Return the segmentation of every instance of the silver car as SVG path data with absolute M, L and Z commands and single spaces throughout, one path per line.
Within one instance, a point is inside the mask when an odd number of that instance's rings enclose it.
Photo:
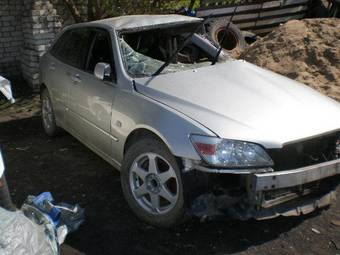
M 40 66 L 41 77 L 42 123 L 47 134 L 54 137 L 62 127 L 121 172 L 121 182 L 124 195 L 131 208 L 141 219 L 158 226 L 170 226 L 181 223 L 186 215 L 206 216 L 225 215 L 242 219 L 254 218 L 258 219 L 305 214 L 331 203 L 340 178 L 340 104 L 302 84 L 241 60 L 232 59 L 222 52 L 205 37 L 200 35 L 205 25 L 201 19 L 176 15 L 146 15 L 142 16 L 125 16 L 69 26 L 62 31 L 48 52 L 42 57 Z

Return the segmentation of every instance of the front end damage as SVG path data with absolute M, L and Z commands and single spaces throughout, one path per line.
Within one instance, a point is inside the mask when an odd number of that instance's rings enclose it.
M 212 217 L 222 215 L 226 215 L 233 218 L 244 220 L 254 218 L 259 220 L 272 218 L 280 216 L 296 216 L 309 213 L 317 209 L 330 205 L 336 198 L 336 189 L 340 182 L 340 154 L 338 134 L 333 134 L 286 146 L 279 151 L 269 152 L 274 160 L 275 164 L 273 168 L 253 169 L 214 169 L 201 162 L 184 161 L 184 177 L 185 197 L 188 202 L 187 207 L 189 214 L 200 217 Z

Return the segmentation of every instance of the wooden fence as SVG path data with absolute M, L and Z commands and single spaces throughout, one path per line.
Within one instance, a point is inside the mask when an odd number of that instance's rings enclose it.
M 206 17 L 210 16 L 214 19 L 224 17 L 228 21 L 235 11 L 235 14 L 231 21 L 241 29 L 254 32 L 255 34 L 262 35 L 266 34 L 272 30 L 272 29 L 280 24 L 293 19 L 301 19 L 305 17 L 311 0 L 284 0 L 255 2 L 249 3 L 245 2 L 238 4 L 227 4 L 231 1 L 205 0 L 201 0 L 201 6 L 197 11 L 197 17 Z

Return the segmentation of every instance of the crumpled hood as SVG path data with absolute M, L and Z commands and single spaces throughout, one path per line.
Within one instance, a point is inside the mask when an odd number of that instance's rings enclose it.
M 333 100 L 300 83 L 243 61 L 229 61 L 225 63 L 183 72 L 163 74 L 152 78 L 136 78 L 136 87 L 139 92 L 171 107 L 195 120 L 211 130 L 220 137 L 255 142 L 269 148 L 280 148 L 286 143 L 299 140 L 334 131 L 340 129 L 340 104 Z

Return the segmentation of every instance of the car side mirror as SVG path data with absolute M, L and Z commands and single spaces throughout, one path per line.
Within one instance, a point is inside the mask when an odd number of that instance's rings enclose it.
M 4 163 L 2 153 L 0 148 L 0 179 L 1 179 L 4 173 L 5 169 L 5 164 Z
M 111 68 L 110 64 L 102 62 L 98 62 L 95 67 L 94 72 L 95 77 L 96 77 L 101 80 L 105 80 L 110 78 L 111 76 Z
M 0 91 L 11 103 L 15 103 L 15 100 L 12 93 L 12 90 L 10 81 L 1 76 L 0 77 Z

